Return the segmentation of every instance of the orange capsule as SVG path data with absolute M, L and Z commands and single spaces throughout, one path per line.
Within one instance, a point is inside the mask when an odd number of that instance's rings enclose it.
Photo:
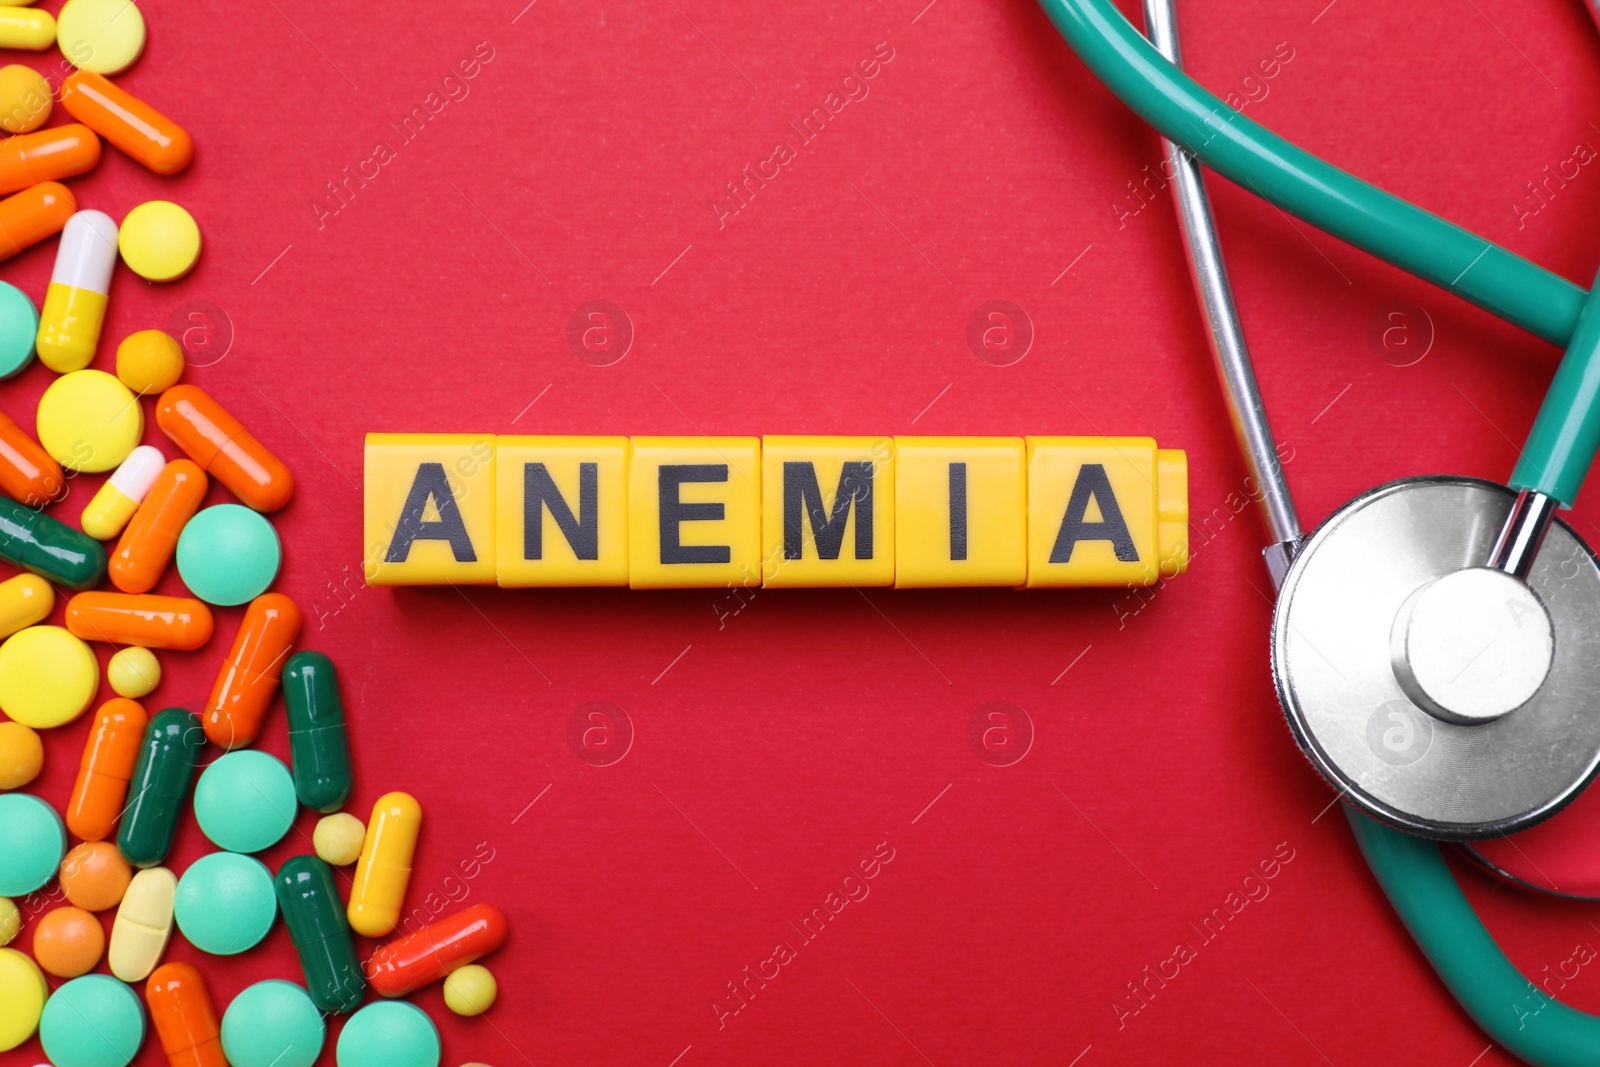
M 194 463 L 180 458 L 165 466 L 126 526 L 110 559 L 108 570 L 112 583 L 125 593 L 145 593 L 155 586 L 172 558 L 182 529 L 199 508 L 208 487 L 207 475 Z
M 42 447 L 8 416 L 0 412 L 0 491 L 31 508 L 42 508 L 62 494 L 65 484 L 62 468 Z
M 258 512 L 273 512 L 287 504 L 294 490 L 293 479 L 287 467 L 210 396 L 194 385 L 180 384 L 162 393 L 157 406 L 157 425 L 189 456 L 244 503 Z
M 164 964 L 151 973 L 146 986 L 145 997 L 157 1035 L 171 1067 L 229 1067 L 221 1045 L 219 1023 L 211 997 L 198 970 L 188 963 L 173 962 Z
M 80 69 L 64 80 L 60 90 L 60 102 L 69 113 L 114 146 L 157 174 L 172 175 L 187 167 L 192 159 L 193 143 L 188 132 L 148 104 L 124 90 L 100 74 Z
M 68 602 L 65 619 L 66 629 L 83 640 L 156 649 L 195 650 L 205 645 L 213 633 L 213 618 L 208 607 L 197 599 L 146 594 L 126 594 L 107 592 L 86 592 L 76 595 Z
M 373 989 L 385 997 L 404 996 L 500 948 L 507 938 L 508 928 L 504 914 L 493 905 L 480 902 L 448 918 L 391 941 L 377 949 L 367 961 L 366 974 Z
M 279 685 L 283 663 L 299 633 L 303 614 L 289 597 L 278 593 L 266 593 L 250 602 L 231 650 L 218 676 L 202 719 L 206 739 L 226 749 L 247 746 L 254 741 Z
M 142 744 L 148 718 L 142 706 L 133 700 L 119 697 L 109 700 L 98 709 L 86 742 L 79 772 L 65 814 L 65 821 L 72 834 L 85 841 L 101 841 L 111 834 L 123 809 L 128 787 Z
M 45 182 L 49 182 L 82 174 L 96 166 L 101 156 L 101 144 L 94 132 L 84 125 L 71 124 L 7 138 L 0 145 L 0 193 L 9 193 Z
M 61 231 L 77 208 L 75 198 L 65 186 L 53 181 L 46 181 L 24 189 L 0 201 L 0 260 L 8 258 Z

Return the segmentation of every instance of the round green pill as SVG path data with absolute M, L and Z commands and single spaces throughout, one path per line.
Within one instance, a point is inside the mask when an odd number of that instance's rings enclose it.
M 35 358 L 35 338 L 38 330 L 39 316 L 35 306 L 27 295 L 9 283 L 0 282 L 0 380 L 11 378 L 25 369 Z
M 65 982 L 47 1001 L 39 1023 L 39 1034 L 45 1053 L 56 1067 L 126 1067 L 136 1055 L 145 1037 L 145 1017 L 139 999 L 130 986 L 115 978 L 100 974 L 90 974 Z
M 184 584 L 200 599 L 214 605 L 229 606 L 247 603 L 266 591 L 276 577 L 281 561 L 281 547 L 277 533 L 268 519 L 250 508 L 236 504 L 221 504 L 200 511 L 182 528 L 176 551 L 176 565 Z
M 12 792 L 0 795 L 0 897 L 22 897 L 44 886 L 56 873 L 66 850 L 66 830 L 60 815 L 46 802 L 30 794 Z
M 225 1011 L 221 1024 L 221 1038 L 224 1055 L 232 1067 L 313 1067 L 324 1045 L 325 1029 L 323 1019 L 304 988 L 288 981 L 268 980 L 251 985 L 239 993 Z
M 336 1057 L 337 1067 L 438 1067 L 441 1055 L 440 1039 L 434 1023 L 421 1009 L 405 1001 L 389 1001 L 370 1004 L 353 1014 L 346 1023 L 338 1039 Z
M 178 883 L 174 905 L 175 920 L 184 937 L 201 950 L 214 955 L 232 955 L 251 949 L 265 937 L 278 913 L 271 873 L 267 867 L 252 857 L 230 852 L 218 852 L 202 857 L 185 871 Z
M 218 847 L 235 853 L 256 853 L 274 845 L 288 832 L 298 808 L 292 775 L 286 766 L 274 756 L 250 748 L 225 754 L 206 767 L 194 789 L 194 810 L 202 832 Z

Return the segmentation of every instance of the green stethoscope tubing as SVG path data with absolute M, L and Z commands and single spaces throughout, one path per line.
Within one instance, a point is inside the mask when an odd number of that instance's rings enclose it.
M 1146 122 L 1217 172 L 1336 237 L 1424 278 L 1553 343 L 1568 346 L 1509 484 L 1546 494 L 1570 506 L 1600 444 L 1600 298 L 1513 253 L 1330 165 L 1237 113 L 1166 60 L 1105 0 L 1038 0 L 1063 37 L 1097 77 Z M 1497 1043 L 1521 1058 L 1550 1067 L 1594 1064 L 1600 1045 L 1600 1018 L 1566 1007 L 1538 990 L 1503 954 L 1450 874 L 1438 844 L 1388 828 L 1345 804 L 1346 814 L 1365 859 L 1404 924 L 1457 1001 Z

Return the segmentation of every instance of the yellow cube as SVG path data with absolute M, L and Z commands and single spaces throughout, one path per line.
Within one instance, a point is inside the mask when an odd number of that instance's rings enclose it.
M 1137 437 L 1028 437 L 1028 587 L 1149 585 L 1182 572 L 1187 565 L 1187 463 L 1184 451 L 1158 448 L 1154 439 Z
M 366 435 L 364 455 L 364 574 L 368 585 L 494 584 L 496 563 L 496 436 L 491 434 L 372 434 Z
M 763 580 L 767 587 L 844 586 L 888 586 L 895 582 L 895 450 L 893 437 L 768 436 L 763 439 Z
M 761 440 L 755 437 L 634 437 L 628 484 L 628 534 L 629 584 L 634 588 L 679 588 L 739 586 L 758 587 L 761 583 Z
M 1021 437 L 895 437 L 895 573 L 895 587 L 1021 586 L 1027 577 L 1027 496 L 1025 443 Z
M 629 573 L 627 515 L 628 437 L 500 436 L 497 443 L 497 583 L 503 587 L 588 586 L 627 586 Z

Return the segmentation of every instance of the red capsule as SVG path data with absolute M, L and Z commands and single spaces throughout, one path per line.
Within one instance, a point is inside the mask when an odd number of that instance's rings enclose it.
M 368 962 L 367 973 L 371 987 L 383 996 L 398 997 L 420 988 L 498 949 L 506 941 L 508 930 L 506 919 L 499 909 L 489 904 L 472 905 L 452 916 L 388 943 L 377 950 Z

